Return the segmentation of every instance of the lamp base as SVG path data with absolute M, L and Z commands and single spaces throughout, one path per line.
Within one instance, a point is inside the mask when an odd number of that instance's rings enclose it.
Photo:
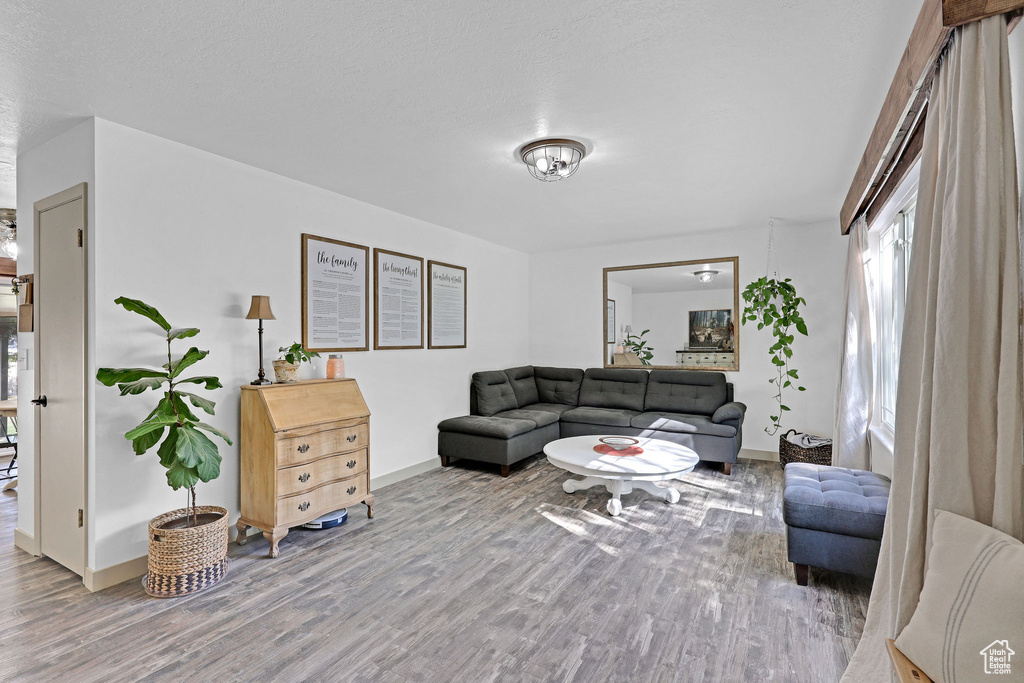
M 269 385 L 274 383 L 271 380 L 263 378 L 265 379 L 256 379 L 249 384 L 258 386 L 265 385 Z

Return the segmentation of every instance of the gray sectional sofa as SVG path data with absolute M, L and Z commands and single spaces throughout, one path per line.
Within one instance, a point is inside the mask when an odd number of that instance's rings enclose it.
M 457 458 L 498 464 L 504 477 L 509 475 L 509 465 L 541 452 L 548 442 L 569 436 L 608 434 L 651 437 L 671 441 L 693 449 L 702 460 L 721 462 L 727 475 L 741 447 L 745 404 L 733 401 L 733 388 L 723 373 L 668 370 L 616 369 L 582 369 L 524 366 L 501 371 L 480 372 L 473 374 L 470 393 L 470 415 L 446 419 L 439 424 L 438 453 L 445 467 Z

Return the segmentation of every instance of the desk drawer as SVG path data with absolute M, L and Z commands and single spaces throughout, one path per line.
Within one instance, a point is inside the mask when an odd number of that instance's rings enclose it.
M 367 449 L 361 450 L 345 454 L 323 458 L 313 462 L 281 469 L 277 471 L 277 497 L 286 496 L 314 489 L 326 483 L 342 479 L 367 471 Z
M 289 527 L 304 523 L 323 514 L 353 505 L 368 497 L 368 475 L 364 473 L 354 477 L 325 485 L 307 492 L 278 499 L 276 504 L 277 526 Z
M 304 436 L 300 436 L 280 439 L 277 444 L 277 466 L 281 467 L 313 461 L 327 455 L 365 449 L 368 445 L 368 427 L 365 423 L 351 427 L 336 429 L 329 429 Z

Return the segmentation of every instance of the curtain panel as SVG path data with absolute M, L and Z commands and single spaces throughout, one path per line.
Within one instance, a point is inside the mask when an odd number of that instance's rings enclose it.
M 947 510 L 994 527 L 1017 538 L 1022 538 L 1021 402 L 1019 216 L 1005 16 L 1000 15 L 958 28 L 934 78 L 927 117 L 897 392 L 894 473 L 881 550 L 862 638 L 843 681 L 888 681 L 891 673 L 883 639 L 897 636 L 913 615 L 922 587 L 935 510 Z

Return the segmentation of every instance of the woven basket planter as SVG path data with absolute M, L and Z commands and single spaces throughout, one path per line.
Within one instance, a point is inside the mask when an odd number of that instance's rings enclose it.
M 225 575 L 227 567 L 228 523 L 228 510 L 217 506 L 197 506 L 195 510 L 197 515 L 210 514 L 221 515 L 217 520 L 199 526 L 173 529 L 160 528 L 163 524 L 186 517 L 187 509 L 177 509 L 154 518 L 149 525 L 148 572 L 145 583 L 146 593 L 156 597 L 179 597 L 205 589 L 217 583 Z
M 832 462 L 832 445 L 829 444 L 811 448 L 804 448 L 791 443 L 785 438 L 797 430 L 791 430 L 785 434 L 780 436 L 779 454 L 781 467 L 785 467 L 789 462 L 798 462 L 829 466 Z

